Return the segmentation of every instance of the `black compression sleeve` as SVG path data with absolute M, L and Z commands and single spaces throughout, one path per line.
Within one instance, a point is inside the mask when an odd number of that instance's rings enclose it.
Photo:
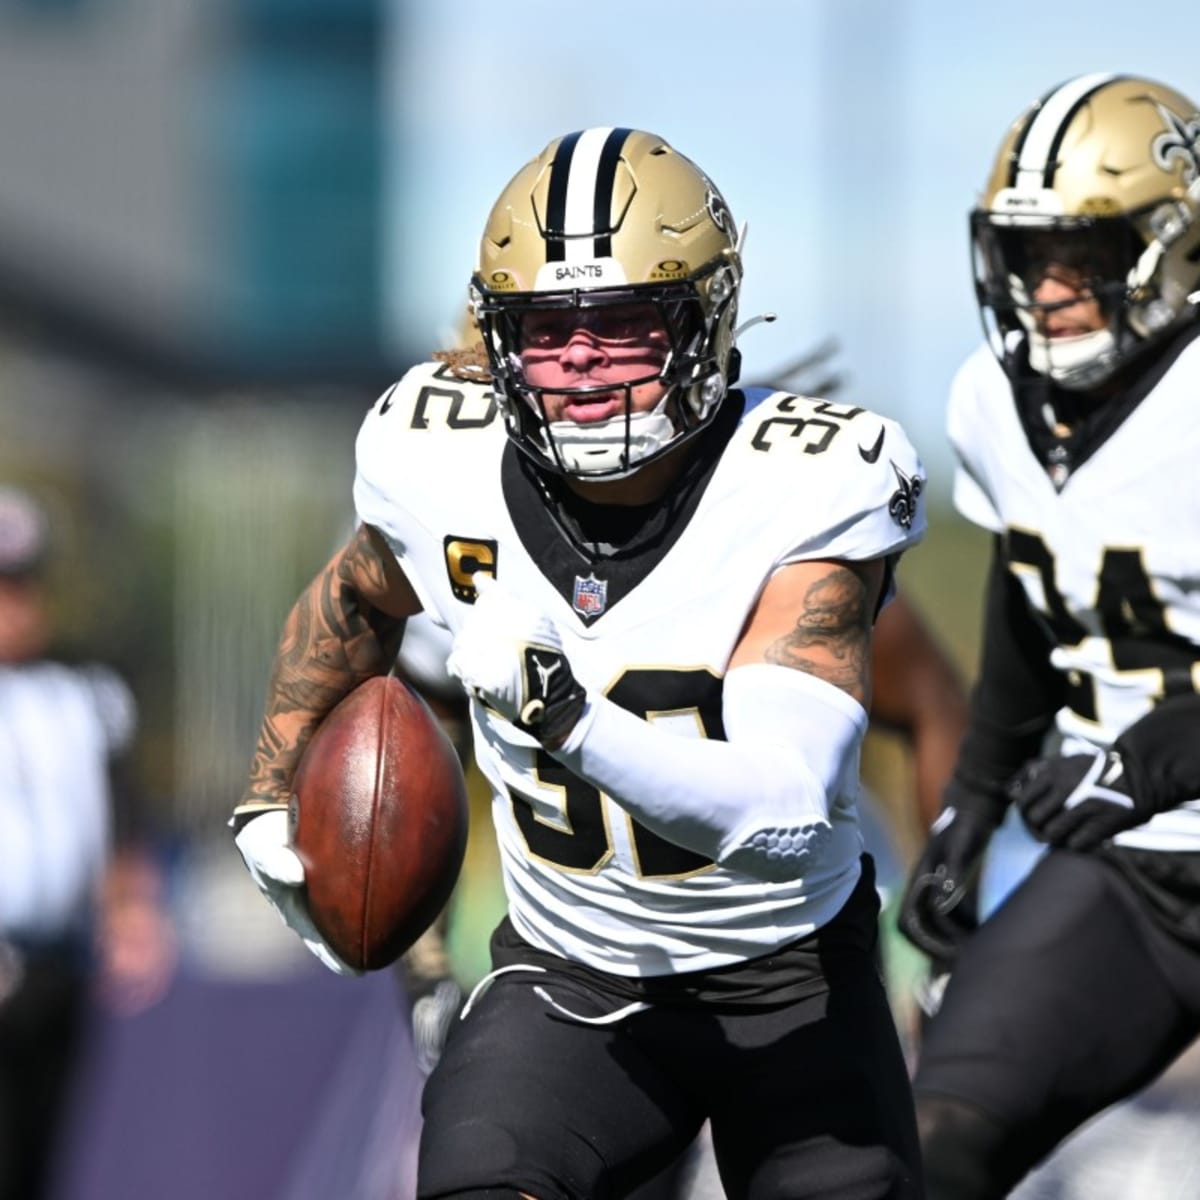
M 1114 742 L 1126 763 L 1138 798 L 1153 804 L 1155 811 L 1163 811 L 1200 796 L 1200 695 L 1187 695 L 1167 698 L 1123 732 Z
M 986 595 L 985 616 L 979 676 L 971 694 L 968 724 L 950 788 L 951 794 L 965 792 L 993 801 L 997 820 L 1008 803 L 1003 790 L 1011 777 L 1026 761 L 1040 753 L 1041 743 L 1063 701 L 1064 680 L 1048 661 L 1052 647 L 1050 636 L 1031 609 L 1020 582 L 1006 567 L 999 538 L 995 539 Z

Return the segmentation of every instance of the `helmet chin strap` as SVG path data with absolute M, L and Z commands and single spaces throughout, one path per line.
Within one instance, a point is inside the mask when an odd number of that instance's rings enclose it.
M 665 398 L 653 411 L 633 414 L 627 419 L 622 413 L 601 421 L 585 424 L 568 421 L 550 422 L 547 435 L 553 440 L 555 453 L 568 473 L 576 477 L 596 476 L 616 480 L 629 477 L 648 460 L 664 450 L 674 441 L 677 431 L 674 421 L 665 413 Z M 626 465 L 626 448 L 628 444 L 628 461 Z
M 574 477 L 619 480 L 629 477 L 649 461 L 677 444 L 683 431 L 678 420 L 669 415 L 668 408 L 674 398 L 685 404 L 698 424 L 704 424 L 712 410 L 726 394 L 725 381 L 719 373 L 713 373 L 694 383 L 670 387 L 651 410 L 627 414 L 622 412 L 600 421 L 581 423 L 563 420 L 542 424 L 540 438 L 544 455 Z
M 1110 329 L 1106 328 L 1079 336 L 1052 339 L 1034 331 L 1028 332 L 1029 364 L 1033 370 L 1051 379 L 1062 387 L 1073 390 L 1082 390 L 1095 385 L 1111 375 L 1119 363 L 1117 341 Z
M 1084 390 L 1101 382 L 1113 373 L 1119 363 L 1119 349 L 1115 335 L 1110 327 L 1071 337 L 1050 338 L 1039 331 L 1036 319 L 1025 305 L 1032 301 L 1018 277 L 1010 276 L 1010 290 L 1017 301 L 1016 316 L 1025 329 L 1030 369 L 1069 390 Z

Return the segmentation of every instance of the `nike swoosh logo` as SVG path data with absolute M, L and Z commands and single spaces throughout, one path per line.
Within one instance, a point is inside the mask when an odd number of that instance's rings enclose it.
M 866 449 L 859 445 L 858 448 L 859 453 L 863 460 L 868 463 L 873 463 L 877 461 L 881 452 L 885 437 L 885 428 L 881 427 L 878 437 L 870 449 Z

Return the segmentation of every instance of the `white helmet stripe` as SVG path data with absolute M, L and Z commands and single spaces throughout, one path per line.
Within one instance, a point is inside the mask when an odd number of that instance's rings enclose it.
M 1058 88 L 1041 102 L 1022 138 L 1013 186 L 1022 190 L 1038 190 L 1052 185 L 1056 154 L 1066 128 L 1077 109 L 1090 95 L 1119 77 L 1110 73 L 1093 73 L 1069 81 Z
M 595 205 L 597 178 L 600 160 L 611 127 L 598 127 L 585 130 L 579 136 L 570 163 L 563 228 L 566 238 L 566 262 L 571 263 L 590 260 L 595 256 L 594 243 L 591 237 L 595 229 Z

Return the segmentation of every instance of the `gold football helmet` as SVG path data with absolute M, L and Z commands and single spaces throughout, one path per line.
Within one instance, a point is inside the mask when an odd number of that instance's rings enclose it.
M 491 210 L 470 292 L 510 437 L 538 463 L 558 472 L 586 478 L 623 478 L 698 431 L 711 419 L 739 370 L 734 331 L 742 268 L 732 216 L 719 191 L 696 165 L 655 134 L 622 128 L 593 128 L 558 138 L 515 175 Z M 533 387 L 525 377 L 521 356 L 526 321 L 550 310 L 576 310 L 584 322 L 590 309 L 647 305 L 670 340 L 662 370 L 621 384 L 573 388 Z M 547 393 L 579 395 L 622 389 L 626 392 L 624 413 L 590 424 L 548 420 L 543 399 Z M 632 412 L 632 388 L 655 381 L 666 384 L 666 396 L 652 412 Z
M 1006 135 L 971 223 L 978 302 L 995 352 L 1011 377 L 1025 366 L 1069 389 L 1088 389 L 1106 380 L 1116 369 L 1196 316 L 1200 294 L 1200 115 L 1195 104 L 1162 84 L 1129 76 L 1097 74 L 1078 77 L 1053 89 L 1020 117 Z M 1035 303 L 1034 292 L 1050 265 L 1069 271 L 1085 296 L 1098 302 L 1105 327 L 1073 336 L 1048 337 L 1043 331 L 1048 310 L 1074 302 Z

